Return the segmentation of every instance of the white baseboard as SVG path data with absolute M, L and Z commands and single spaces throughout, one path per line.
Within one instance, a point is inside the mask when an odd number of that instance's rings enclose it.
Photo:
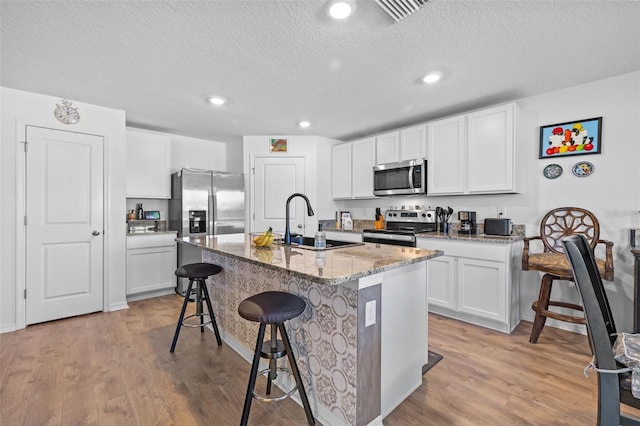
M 175 293 L 175 286 L 172 287 L 158 290 L 154 290 L 146 292 L 139 293 L 127 296 L 127 302 L 131 302 L 167 295 Z
M 126 301 L 122 302 L 120 302 L 111 304 L 109 307 L 108 312 L 111 312 L 120 310 L 124 309 L 128 309 L 129 307 Z
M 0 334 L 6 333 L 13 332 L 17 330 L 16 325 L 16 323 L 8 323 L 0 325 Z

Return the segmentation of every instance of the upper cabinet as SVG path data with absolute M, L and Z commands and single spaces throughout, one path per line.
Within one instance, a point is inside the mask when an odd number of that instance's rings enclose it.
M 375 137 L 376 145 L 376 153 L 377 164 L 391 163 L 400 161 L 400 132 L 398 131 L 388 133 L 379 135 Z
M 417 159 L 426 157 L 426 125 L 422 124 L 422 125 L 415 126 L 403 129 L 400 131 L 399 156 L 400 161 Z
M 426 145 L 425 140 L 426 130 L 426 126 L 423 124 L 384 134 L 375 137 L 376 145 L 376 154 L 377 164 L 389 163 L 426 157 Z
M 376 164 L 375 160 L 376 152 L 376 139 L 373 137 L 334 146 L 332 150 L 332 198 L 337 199 L 368 198 L 373 198 L 373 168 Z
M 332 147 L 332 163 L 331 167 L 332 187 L 332 197 L 335 199 L 348 199 L 352 197 L 352 187 L 351 172 L 352 166 L 351 162 L 352 156 L 352 143 L 346 143 L 344 144 L 336 145 Z
M 512 103 L 427 123 L 428 191 L 428 195 L 492 194 L 497 193 L 516 193 L 515 166 L 515 126 L 517 106 Z
M 146 198 L 167 199 L 171 198 L 170 175 L 170 139 L 168 135 L 140 130 L 127 127 L 127 160 L 126 193 L 128 198 Z

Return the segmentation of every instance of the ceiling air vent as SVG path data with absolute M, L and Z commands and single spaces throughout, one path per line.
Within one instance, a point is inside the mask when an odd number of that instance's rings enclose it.
M 396 22 L 401 20 L 415 12 L 427 3 L 428 0 L 376 0 L 379 6 L 387 12 Z

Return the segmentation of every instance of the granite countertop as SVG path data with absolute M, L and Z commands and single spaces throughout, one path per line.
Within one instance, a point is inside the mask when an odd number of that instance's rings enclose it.
M 251 246 L 249 234 L 228 234 L 228 235 L 176 238 L 177 242 L 191 245 L 220 254 L 277 270 L 284 273 L 297 275 L 314 282 L 332 285 L 342 284 L 356 279 L 387 271 L 443 255 L 442 251 L 366 243 L 359 246 L 321 251 L 308 250 L 274 243 L 270 248 L 258 248 Z
M 524 236 L 520 235 L 501 236 L 497 235 L 488 235 L 480 233 L 471 235 L 459 233 L 455 231 L 452 231 L 448 233 L 443 233 L 439 232 L 433 233 L 416 234 L 417 238 L 432 239 L 441 239 L 461 241 L 469 241 L 480 242 L 495 243 L 508 244 L 523 240 Z

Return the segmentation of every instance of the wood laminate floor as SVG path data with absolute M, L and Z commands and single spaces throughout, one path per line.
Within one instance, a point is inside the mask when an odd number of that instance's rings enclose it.
M 0 425 L 239 425 L 250 365 L 226 345 L 218 349 L 212 332 L 201 333 L 196 329 L 183 329 L 174 355 L 169 350 L 181 301 L 178 296 L 171 295 L 130 303 L 130 309 L 109 313 L 99 313 L 30 326 L 23 330 L 0 335 Z M 587 337 L 546 327 L 536 345 L 527 343 L 531 323 L 523 322 L 510 336 L 435 315 L 429 317 L 429 347 L 445 357 L 424 376 L 423 385 L 384 420 L 384 425 L 595 425 L 596 403 L 596 377 L 584 378 L 582 371 L 590 358 Z M 303 409 L 289 399 L 278 403 L 253 403 L 250 421 L 252 425 L 304 425 L 305 419 Z

